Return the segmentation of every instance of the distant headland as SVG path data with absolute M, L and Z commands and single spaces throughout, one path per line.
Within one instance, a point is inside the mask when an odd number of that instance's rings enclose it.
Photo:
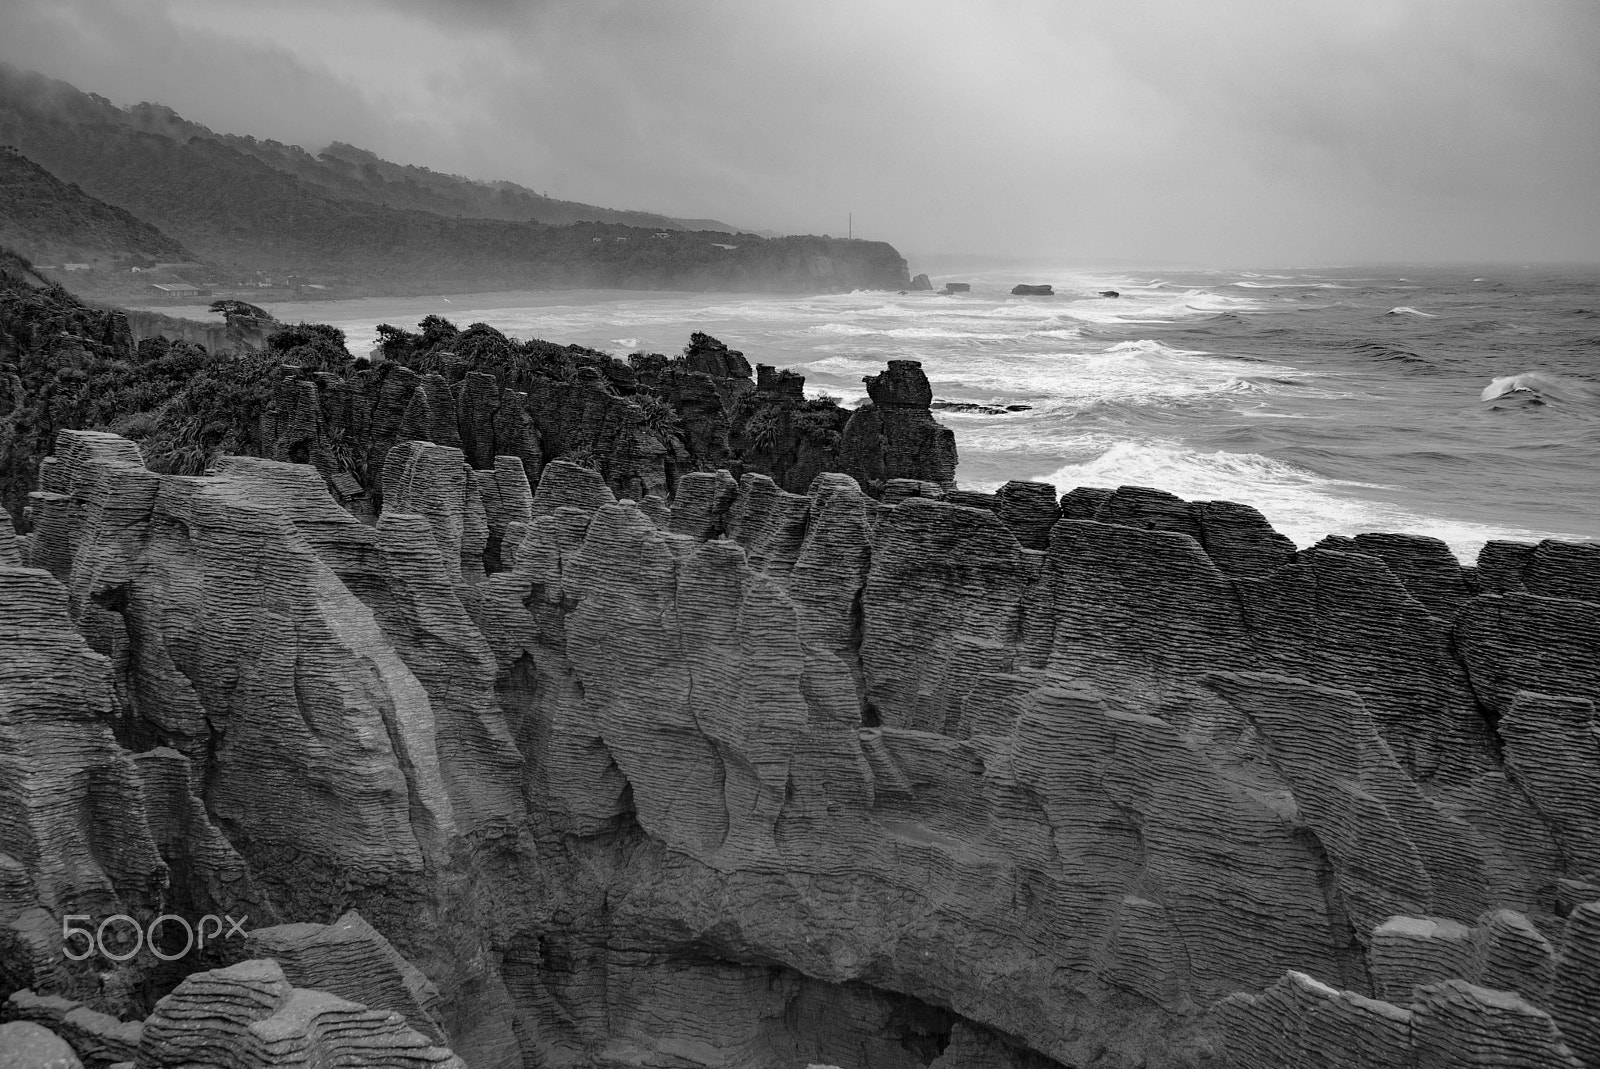
M 806 293 L 905 288 L 911 283 L 905 259 L 889 243 L 810 235 L 767 237 L 708 219 L 683 219 L 550 198 L 510 182 L 483 182 L 390 162 L 350 145 L 335 143 L 316 156 L 297 146 L 210 130 L 154 103 L 124 108 L 67 84 L 0 63 L 0 240 L 79 292 L 125 304 L 191 300 L 200 296 L 279 300 L 521 289 L 599 288 Z

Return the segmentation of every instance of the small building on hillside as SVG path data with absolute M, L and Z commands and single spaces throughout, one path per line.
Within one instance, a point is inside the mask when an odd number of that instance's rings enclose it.
M 152 287 L 161 295 L 171 297 L 191 297 L 200 295 L 200 288 L 187 283 L 174 283 L 172 284 L 153 284 Z

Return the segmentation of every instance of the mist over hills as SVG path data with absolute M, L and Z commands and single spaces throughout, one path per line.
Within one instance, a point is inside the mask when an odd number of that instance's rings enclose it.
M 316 282 L 336 295 L 487 289 L 602 287 L 641 289 L 814 291 L 901 287 L 909 282 L 904 260 L 889 244 L 814 237 L 763 238 L 708 220 L 680 220 L 545 198 L 512 183 L 483 183 L 386 161 L 352 146 L 339 144 L 317 157 L 296 146 L 210 131 L 155 103 L 124 108 L 59 81 L 0 64 L 0 139 L 63 180 L 157 228 L 216 268 L 217 282 L 255 272 Z

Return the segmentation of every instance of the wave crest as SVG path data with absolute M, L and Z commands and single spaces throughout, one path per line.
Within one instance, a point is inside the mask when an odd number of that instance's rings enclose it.
M 1567 404 L 1600 405 L 1600 391 L 1583 383 L 1545 372 L 1526 372 L 1518 374 L 1496 378 L 1481 392 L 1480 398 L 1483 403 L 1505 398 L 1540 405 L 1553 403 Z

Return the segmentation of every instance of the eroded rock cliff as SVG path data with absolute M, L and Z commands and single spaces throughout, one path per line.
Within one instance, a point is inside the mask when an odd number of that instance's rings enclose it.
M 468 442 L 400 436 L 381 457 L 382 517 L 363 524 L 308 465 L 241 457 L 202 477 L 156 475 L 114 435 L 66 431 L 41 475 L 32 534 L 0 561 L 0 694 L 3 824 L 0 935 L 41 967 L 11 982 L 142 1015 L 151 1010 L 59 968 L 57 909 L 100 913 L 186 907 L 254 917 L 250 955 L 279 958 L 281 975 L 190 976 L 173 998 L 241 982 L 308 1036 L 338 1013 L 285 993 L 348 970 L 362 986 L 331 994 L 403 1016 L 418 1053 L 442 1037 L 468 1065 L 1122 1066 L 1467 1064 L 1594 1065 L 1599 1057 L 1600 876 L 1597 561 L 1582 547 L 1490 548 L 1475 572 L 1445 561 L 1427 541 L 1356 541 L 1297 551 L 1250 509 L 1126 488 L 1054 501 L 1031 483 L 964 497 L 932 448 L 925 469 L 882 481 L 879 501 L 847 474 L 820 473 L 799 494 L 765 473 L 683 472 L 667 497 L 645 481 L 626 489 L 580 463 L 486 463 Z M 880 438 L 921 399 L 908 368 L 871 383 Z M 168 1008 L 146 1023 L 139 1054 L 161 1042 Z

